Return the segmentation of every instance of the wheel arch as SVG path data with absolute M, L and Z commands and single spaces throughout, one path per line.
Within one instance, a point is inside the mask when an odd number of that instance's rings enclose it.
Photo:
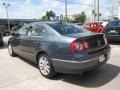
M 39 51 L 36 55 L 36 63 L 38 63 L 38 58 L 40 54 L 44 54 L 49 55 L 44 51 Z

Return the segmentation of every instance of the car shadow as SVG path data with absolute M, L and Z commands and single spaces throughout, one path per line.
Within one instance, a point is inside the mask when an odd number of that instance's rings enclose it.
M 105 64 L 98 69 L 89 71 L 85 73 L 83 74 L 85 75 L 80 75 L 64 74 L 59 74 L 51 79 L 52 80 L 60 80 L 64 82 L 76 85 L 90 88 L 95 87 L 99 87 L 104 85 L 108 83 L 120 74 L 120 67 L 118 66 L 117 66 L 110 64 L 107 63 Z M 20 59 L 29 64 L 35 67 L 36 68 L 38 68 L 37 65 L 21 57 L 19 57 Z
M 120 67 L 114 65 L 108 64 L 106 64 L 101 67 L 101 68 L 87 72 L 83 75 L 82 76 L 80 75 L 72 75 L 62 74 L 61 76 L 61 80 L 64 82 L 80 86 L 85 87 L 91 88 L 95 87 L 99 87 L 104 85 L 108 83 L 112 80 L 118 75 L 120 74 Z
M 38 68 L 37 64 L 34 63 L 22 57 L 18 56 L 19 59 L 26 63 L 31 65 L 36 68 Z

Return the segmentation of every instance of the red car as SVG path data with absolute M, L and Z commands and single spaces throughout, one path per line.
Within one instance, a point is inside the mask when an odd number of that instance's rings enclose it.
M 90 31 L 100 33 L 104 31 L 104 27 L 101 22 L 87 22 L 82 26 L 85 28 Z

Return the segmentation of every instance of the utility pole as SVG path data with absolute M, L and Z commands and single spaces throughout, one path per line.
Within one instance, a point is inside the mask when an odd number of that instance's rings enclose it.
M 112 19 L 114 19 L 114 8 L 115 0 L 113 0 L 112 9 L 111 14 L 112 12 L 111 16 L 112 14 Z
M 96 15 L 96 2 L 95 1 L 97 0 L 93 0 L 93 14 L 92 12 L 93 16 L 93 21 L 95 21 Z
M 96 6 L 97 12 L 97 21 L 99 21 L 99 0 L 95 0 L 97 1 L 96 4 L 97 8 Z
M 9 20 L 8 7 L 11 5 L 8 3 L 3 3 L 4 8 L 5 6 L 6 12 L 7 19 L 8 25 L 8 29 L 10 32 L 10 25 Z
M 67 17 L 67 0 L 65 0 L 65 19 L 66 23 L 68 18 Z

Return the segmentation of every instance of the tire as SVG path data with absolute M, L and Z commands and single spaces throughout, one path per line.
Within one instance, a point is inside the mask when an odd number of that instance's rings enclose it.
M 13 57 L 17 55 L 14 53 L 14 52 L 11 44 L 8 44 L 8 49 L 9 55 Z
M 55 76 L 56 72 L 55 72 L 50 59 L 48 56 L 49 55 L 44 54 L 40 54 L 38 58 L 38 65 L 40 72 L 42 75 L 43 76 L 46 78 L 53 78 L 51 77 Z

